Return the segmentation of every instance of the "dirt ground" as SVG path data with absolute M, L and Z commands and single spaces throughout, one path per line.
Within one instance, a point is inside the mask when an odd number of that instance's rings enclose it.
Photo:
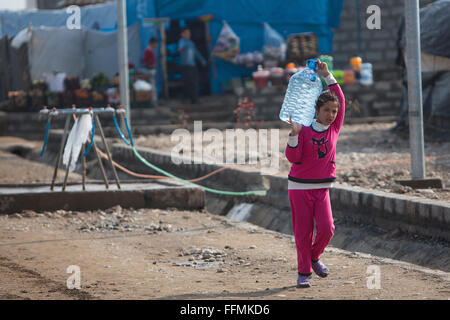
M 29 160 L 23 157 L 29 152 L 40 153 L 42 146 L 42 141 L 31 141 L 16 137 L 8 137 L 2 136 L 0 139 L 0 184 L 7 184 L 40 183 L 49 183 L 52 178 L 54 170 L 54 163 L 48 164 Z M 74 173 L 69 173 L 68 181 L 81 181 L 81 175 Z M 56 182 L 60 182 L 64 180 L 64 169 L 59 169 Z
M 310 289 L 296 289 L 296 252 L 293 237 L 203 211 L 192 211 L 143 209 L 135 210 L 116 207 L 104 211 L 74 212 L 70 211 L 42 212 L 27 211 L 10 215 L 0 215 L 0 299 L 196 299 L 200 300 L 213 299 L 281 299 L 396 299 L 450 299 L 450 273 L 356 252 L 345 251 L 329 246 L 321 258 L 332 274 L 323 279 L 313 275 Z M 3 183 L 49 182 L 54 166 L 28 160 L 19 155 L 24 151 L 15 147 L 19 144 L 40 151 L 41 142 L 28 142 L 18 138 L 0 137 L 0 178 Z M 355 161 L 344 162 L 343 158 L 360 155 L 355 151 L 346 151 L 346 145 L 351 149 L 353 132 L 342 132 L 338 164 L 349 165 Z M 68 280 L 74 279 L 69 266 L 78 266 L 80 273 L 80 289 L 68 289 Z M 380 153 L 379 159 L 389 158 L 390 153 Z M 70 181 L 80 179 L 80 175 L 72 174 Z M 438 146 L 426 146 L 429 150 L 439 150 Z M 379 274 L 379 285 L 371 280 Z M 167 143 L 169 136 L 159 137 Z M 64 177 L 61 171 L 58 182 Z M 283 130 L 280 135 L 283 141 Z
M 226 217 L 214 215 L 204 211 L 190 211 L 147 209 L 129 210 L 116 207 L 103 211 L 82 212 L 62 211 L 37 213 L 29 211 L 18 214 L 0 216 L 0 299 L 196 299 L 200 300 L 221 299 L 397 299 L 450 299 L 450 274 L 378 257 L 350 252 L 328 247 L 321 259 L 329 268 L 331 273 L 327 278 L 311 277 L 312 288 L 296 289 L 296 252 L 293 237 L 266 230 L 248 223 L 234 221 Z M 78 266 L 80 289 L 68 289 L 68 285 L 77 285 L 69 266 Z M 379 282 L 373 281 L 375 274 L 379 274 Z
M 415 190 L 409 187 L 398 184 L 395 180 L 411 180 L 410 172 L 411 168 L 410 159 L 409 138 L 389 131 L 396 123 L 374 123 L 372 124 L 345 124 L 338 140 L 336 156 L 337 181 L 345 185 L 355 186 L 389 192 L 445 201 L 450 201 L 450 142 L 426 141 L 425 146 L 426 178 L 440 178 L 445 187 L 441 189 L 421 189 Z M 169 153 L 177 146 L 179 140 L 171 141 L 171 135 L 158 134 L 160 135 L 139 136 L 135 140 L 137 145 Z M 279 174 L 287 175 L 290 169 L 290 164 L 284 155 L 289 129 L 279 129 Z M 261 167 L 261 161 L 275 157 L 270 152 L 271 139 L 268 134 L 268 156 L 260 153 L 257 164 L 249 164 L 249 151 L 244 154 L 245 162 L 244 166 L 258 171 Z M 214 145 L 208 141 L 203 141 L 203 146 Z M 225 155 L 225 137 L 222 143 Z M 192 146 L 192 154 L 197 154 Z

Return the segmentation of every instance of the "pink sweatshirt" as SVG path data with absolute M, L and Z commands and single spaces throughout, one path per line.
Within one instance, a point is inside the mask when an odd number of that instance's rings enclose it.
M 335 153 L 338 136 L 343 124 L 345 112 L 345 99 L 342 90 L 333 77 L 334 83 L 328 85 L 331 92 L 335 93 L 339 100 L 341 106 L 334 122 L 325 131 L 318 131 L 314 129 L 314 125 L 307 127 L 303 126 L 298 136 L 298 143 L 296 146 L 289 142 L 285 151 L 286 158 L 292 163 L 288 178 L 290 185 L 289 189 L 293 188 L 292 185 L 296 185 L 300 189 L 310 189 L 302 186 L 317 186 L 330 184 L 336 180 L 336 174 Z

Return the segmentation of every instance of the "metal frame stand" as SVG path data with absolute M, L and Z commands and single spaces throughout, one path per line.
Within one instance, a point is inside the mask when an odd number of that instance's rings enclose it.
M 107 143 L 99 117 L 98 118 L 98 113 L 113 113 L 117 112 L 113 108 L 109 107 L 108 108 L 84 109 L 67 109 L 57 110 L 54 108 L 51 112 L 45 108 L 39 113 L 46 114 L 50 117 L 62 115 L 66 117 L 63 136 L 61 140 L 60 146 L 55 166 L 51 183 L 50 190 L 53 191 L 58 173 L 61 163 L 62 154 L 67 140 L 71 116 L 76 115 L 91 114 L 99 130 L 103 145 L 104 145 L 107 156 L 107 160 L 111 168 L 118 189 L 121 189 L 120 182 L 117 172 L 113 164 L 111 152 Z M 92 144 L 96 157 L 102 176 L 106 189 L 109 189 L 109 183 L 104 166 L 103 165 L 102 160 L 98 151 L 94 136 L 90 138 L 93 139 Z M 81 156 L 82 168 L 82 190 L 86 192 L 86 160 L 84 156 Z M 62 192 L 66 190 L 67 182 L 69 174 L 69 168 L 72 161 L 72 156 L 70 156 L 68 165 L 66 169 L 62 188 Z M 82 151 L 83 155 L 87 147 L 83 143 Z

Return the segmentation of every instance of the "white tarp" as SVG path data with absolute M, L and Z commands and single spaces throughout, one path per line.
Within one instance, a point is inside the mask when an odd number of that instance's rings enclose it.
M 34 27 L 46 26 L 49 27 L 65 27 L 73 13 L 67 12 L 67 8 L 54 10 L 26 10 L 16 11 L 0 10 L 0 37 L 7 35 L 13 37 L 22 30 L 28 27 L 30 23 Z M 102 30 L 114 28 L 117 24 L 117 8 L 116 1 L 110 1 L 103 4 L 88 5 L 80 7 L 80 20 L 82 29 L 87 29 L 98 28 Z
M 28 53 L 30 68 L 30 72 L 32 80 L 40 80 L 45 79 L 45 73 L 63 72 L 70 76 L 83 76 L 84 62 L 84 46 L 85 30 L 71 30 L 64 28 L 39 27 L 41 28 L 32 29 L 29 43 L 28 44 Z
M 103 72 L 111 79 L 118 71 L 118 59 L 117 36 L 117 32 L 103 32 L 91 30 L 86 33 L 85 52 L 85 69 L 84 76 L 91 79 L 93 75 L 99 72 Z M 128 60 L 136 66 L 139 67 L 142 54 L 141 49 L 140 28 L 137 23 L 127 28 L 128 32 Z
M 69 30 L 63 27 L 59 28 L 40 27 L 31 29 L 30 40 L 28 44 L 28 54 L 30 67 L 30 71 L 32 80 L 39 80 L 44 79 L 44 73 L 64 72 L 69 76 L 77 76 L 80 78 L 92 78 L 93 75 L 99 72 L 104 72 L 111 80 L 118 72 L 118 63 L 117 32 L 103 32 L 92 30 Z M 139 65 L 141 53 L 139 25 L 135 24 L 128 28 L 128 43 L 129 61 L 135 65 Z

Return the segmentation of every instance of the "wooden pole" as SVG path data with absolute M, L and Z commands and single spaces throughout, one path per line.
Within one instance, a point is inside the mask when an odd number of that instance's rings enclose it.
M 114 178 L 116 182 L 118 189 L 121 189 L 119 180 L 117 172 L 112 162 L 112 157 L 107 143 L 104 134 L 99 118 L 97 114 L 95 114 L 94 117 L 95 117 L 95 121 L 99 130 L 101 136 L 102 142 L 105 148 L 106 153 L 108 157 L 108 159 L 107 159 L 113 173 Z
M 82 190 L 85 191 L 86 189 L 86 159 L 83 155 L 81 158 L 82 164 Z M 83 144 L 82 147 L 82 154 L 86 153 L 85 152 L 85 144 Z
M 70 121 L 70 115 L 68 115 L 67 114 L 65 123 L 63 136 L 61 142 L 60 147 L 57 158 L 51 184 L 50 190 L 53 191 L 54 189 L 55 182 L 57 177 L 58 170 L 60 166 L 62 154 L 63 152 L 65 143 L 67 138 Z

